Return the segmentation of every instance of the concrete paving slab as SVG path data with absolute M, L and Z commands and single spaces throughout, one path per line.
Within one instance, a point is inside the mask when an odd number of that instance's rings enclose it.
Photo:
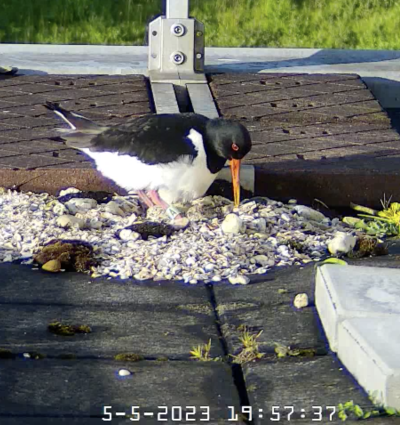
M 242 287 L 233 287 L 232 285 L 218 284 L 213 287 L 217 311 L 222 325 L 221 328 L 228 345 L 229 352 L 236 355 L 241 351 L 242 345 L 239 339 L 245 326 L 253 334 L 263 331 L 258 339 L 260 352 L 273 354 L 277 343 L 294 348 L 313 349 L 315 353 L 322 354 L 326 353 L 326 344 L 321 332 L 316 313 L 313 307 L 313 276 L 314 270 L 311 265 L 302 269 L 297 267 L 273 271 L 264 276 L 260 276 L 259 281 Z M 305 293 L 309 294 L 310 306 L 299 310 L 293 306 L 293 299 L 299 293 Z
M 190 359 L 190 350 L 211 340 L 212 344 L 210 355 L 213 357 L 224 356 L 214 320 L 214 316 L 211 306 L 206 304 L 197 304 L 181 308 L 174 306 L 147 306 L 143 308 L 133 303 L 128 306 L 84 307 L 71 307 L 67 305 L 46 305 L 42 303 L 26 305 L 1 305 L 2 317 L 0 335 L 0 348 L 12 351 L 13 353 L 36 352 L 49 357 L 68 355 L 79 357 L 112 358 L 119 353 L 132 353 L 151 359 L 166 357 L 170 359 Z M 78 334 L 69 337 L 55 335 L 48 330 L 49 324 L 56 322 L 72 325 L 89 325 L 92 331 L 88 334 Z
M 11 416 L 97 416 L 100 424 L 104 406 L 110 406 L 114 418 L 116 412 L 130 413 L 131 406 L 139 406 L 142 415 L 140 423 L 157 424 L 157 414 L 163 411 L 162 405 L 168 407 L 169 424 L 171 422 L 172 406 L 178 406 L 174 409 L 189 412 L 188 406 L 196 406 L 196 419 L 205 418 L 201 412 L 209 410 L 210 414 L 209 421 L 216 422 L 220 419 L 228 419 L 228 406 L 239 407 L 239 398 L 231 376 L 231 368 L 223 363 L 211 362 L 202 363 L 188 362 L 149 362 L 129 363 L 88 360 L 72 361 L 41 360 L 43 361 L 9 361 L 0 363 L 0 391 L 2 402 L 0 406 L 0 416 Z M 133 374 L 122 378 L 117 375 L 120 369 L 129 370 Z M 148 419 L 142 413 L 153 412 L 156 416 Z
M 347 266 L 325 265 L 317 269 L 315 294 L 316 306 L 332 350 L 336 352 L 338 348 L 338 325 L 343 321 L 354 317 L 367 318 L 389 318 L 394 319 L 400 317 L 400 306 L 398 302 L 400 295 L 400 288 L 398 284 L 400 280 L 400 270 L 385 268 Z
M 211 356 L 223 356 L 212 305 L 207 290 L 204 286 L 191 288 L 171 282 L 160 282 L 144 285 L 105 279 L 91 279 L 84 274 L 68 273 L 55 275 L 39 271 L 32 271 L 30 267 L 7 264 L 0 264 L 0 307 L 2 314 L 0 337 L 0 348 L 7 349 L 15 353 L 30 352 L 34 351 L 52 357 L 69 354 L 79 357 L 88 357 L 111 358 L 120 353 L 134 353 L 149 358 L 167 357 L 173 359 L 190 359 L 189 351 L 195 346 L 207 343 L 211 337 L 212 343 Z M 71 337 L 56 336 L 48 331 L 48 325 L 55 321 L 72 325 L 89 325 L 92 329 L 92 333 L 75 335 Z
M 363 407 L 372 408 L 372 403 L 367 400 L 363 392 L 344 370 L 338 361 L 329 356 L 323 356 L 314 359 L 310 359 L 301 361 L 297 359 L 285 359 L 275 362 L 264 362 L 250 363 L 243 368 L 250 402 L 253 407 L 255 424 L 274 423 L 271 419 L 273 411 L 277 412 L 275 418 L 279 415 L 280 423 L 302 423 L 311 424 L 318 420 L 321 424 L 340 423 L 336 413 L 332 417 L 332 423 L 330 419 L 333 409 L 326 406 L 334 406 L 352 400 Z M 289 420 L 287 416 L 291 411 L 293 406 L 293 413 Z
M 342 362 L 369 394 L 373 394 L 379 404 L 380 403 L 400 410 L 400 359 L 398 355 L 400 351 L 400 340 L 399 336 L 400 322 L 400 316 L 389 318 L 352 318 L 340 322 L 338 328 L 338 355 Z

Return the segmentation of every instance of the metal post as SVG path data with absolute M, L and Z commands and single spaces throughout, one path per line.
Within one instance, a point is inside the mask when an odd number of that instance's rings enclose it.
M 169 19 L 181 18 L 185 19 L 189 18 L 189 1 L 187 0 L 167 0 L 166 3 L 166 18 Z

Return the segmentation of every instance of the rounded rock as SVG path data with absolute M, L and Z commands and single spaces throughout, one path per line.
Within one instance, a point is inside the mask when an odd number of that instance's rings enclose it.
M 265 255 L 257 255 L 253 257 L 252 257 L 251 261 L 253 264 L 257 264 L 264 267 L 271 266 L 272 266 L 275 264 L 275 260 Z
M 306 219 L 314 221 L 321 222 L 326 218 L 323 214 L 309 207 L 302 205 L 298 205 L 294 207 L 294 209 L 297 213 L 297 214 Z
M 242 229 L 243 223 L 240 217 L 235 214 L 228 214 L 222 223 L 221 226 L 222 231 L 226 234 L 230 233 L 232 234 L 236 234 L 240 233 L 241 229 Z
M 78 189 L 73 187 L 71 187 L 60 191 L 58 195 L 58 197 L 62 197 L 66 195 L 71 194 L 79 193 L 82 192 Z
M 58 217 L 56 221 L 56 223 L 59 227 L 66 228 L 75 227 L 79 227 L 79 229 L 83 229 L 85 226 L 85 222 L 84 220 L 74 216 L 70 215 L 61 215 L 63 216 Z
M 124 377 L 132 375 L 132 372 L 126 369 L 121 369 L 118 371 L 118 375 L 122 377 Z
M 228 278 L 229 282 L 234 285 L 238 284 L 245 285 L 249 283 L 250 282 L 250 278 L 246 276 L 242 275 L 238 275 L 236 276 L 232 276 Z
M 346 233 L 342 232 L 336 232 L 333 239 L 328 242 L 328 249 L 331 254 L 336 255 L 346 254 L 353 250 L 356 243 L 357 239 L 356 237 Z
M 125 214 L 123 210 L 118 203 L 114 201 L 111 201 L 107 203 L 105 207 L 105 211 L 109 213 L 123 217 Z
M 295 308 L 299 309 L 307 307 L 309 303 L 308 296 L 306 293 L 299 293 L 301 294 L 297 294 L 294 299 L 293 304 Z
M 66 202 L 65 205 L 72 214 L 81 213 L 85 213 L 92 209 L 96 208 L 97 206 L 97 201 L 93 199 L 89 198 L 73 198 Z
M 140 234 L 129 229 L 124 229 L 119 232 L 119 237 L 121 240 L 128 241 L 135 241 L 140 238 Z
M 42 269 L 46 271 L 55 273 L 60 271 L 62 267 L 60 260 L 56 259 L 54 259 L 45 263 L 42 267 Z

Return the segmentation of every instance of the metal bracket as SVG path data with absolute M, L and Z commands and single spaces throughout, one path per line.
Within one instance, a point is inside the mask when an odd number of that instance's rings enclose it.
M 207 83 L 204 73 L 204 25 L 200 22 L 193 18 L 189 18 L 189 0 L 167 0 L 166 5 L 166 16 L 159 17 L 149 24 L 149 47 L 148 68 L 151 81 L 155 83 L 170 83 L 184 85 L 187 83 Z
M 205 50 L 204 25 L 195 19 L 189 17 L 189 0 L 166 0 L 166 16 L 161 16 L 152 21 L 149 25 L 149 45 L 148 68 L 152 91 L 157 113 L 175 113 L 180 111 L 178 99 L 189 98 L 195 112 L 214 118 L 219 116 L 218 111 L 214 103 L 204 72 L 204 56 Z M 183 92 L 188 94 L 182 97 Z

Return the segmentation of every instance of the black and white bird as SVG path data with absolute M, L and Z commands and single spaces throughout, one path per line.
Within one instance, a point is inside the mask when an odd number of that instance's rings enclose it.
M 65 110 L 57 104 L 48 102 L 45 106 L 66 121 L 70 128 L 66 129 L 59 129 L 61 136 L 69 147 L 79 149 L 94 160 L 98 171 L 129 192 L 134 190 L 148 207 L 158 205 L 166 210 L 172 219 L 179 216 L 179 211 L 171 205 L 177 202 L 187 202 L 203 196 L 227 161 L 230 161 L 234 195 L 234 202 L 237 207 L 240 201 L 240 160 L 251 150 L 251 140 L 248 130 L 242 125 L 234 121 L 220 118 L 212 119 L 193 113 L 171 114 L 150 114 L 134 118 L 123 124 L 107 127 L 101 126 L 74 112 Z

